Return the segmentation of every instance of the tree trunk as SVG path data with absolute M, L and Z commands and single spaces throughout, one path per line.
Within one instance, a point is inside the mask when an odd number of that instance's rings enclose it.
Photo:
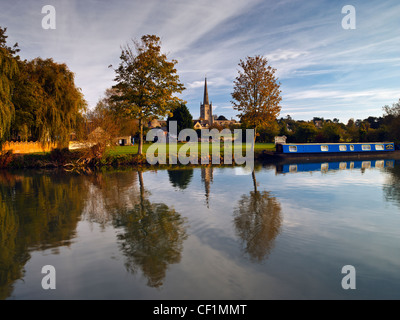
M 256 137 L 257 136 L 256 127 L 254 129 L 254 138 L 251 148 L 252 154 L 254 154 L 255 147 Z
M 139 141 L 138 150 L 138 154 L 141 155 L 143 150 L 143 120 L 141 119 L 139 119 Z

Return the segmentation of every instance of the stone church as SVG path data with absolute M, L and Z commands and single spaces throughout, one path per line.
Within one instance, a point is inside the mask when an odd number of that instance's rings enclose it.
M 213 124 L 212 103 L 209 102 L 208 90 L 207 85 L 207 78 L 205 78 L 204 91 L 203 103 L 200 103 L 200 119 L 196 120 L 194 120 L 194 128 L 197 129 L 201 129 L 208 128 Z
M 240 126 L 240 123 L 233 119 L 229 120 L 226 119 L 222 120 L 217 118 L 213 114 L 212 101 L 210 104 L 207 85 L 207 78 L 205 78 L 203 103 L 200 103 L 200 118 L 197 120 L 193 120 L 194 129 L 209 129 L 212 125 L 216 125 L 222 127 L 226 127 L 232 125 Z

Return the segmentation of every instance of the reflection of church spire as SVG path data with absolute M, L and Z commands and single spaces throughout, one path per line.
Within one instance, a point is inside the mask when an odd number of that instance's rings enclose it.
M 213 167 L 209 166 L 211 167 L 202 167 L 201 170 L 201 178 L 205 185 L 205 192 L 207 208 L 209 208 L 209 203 L 210 185 L 213 180 Z

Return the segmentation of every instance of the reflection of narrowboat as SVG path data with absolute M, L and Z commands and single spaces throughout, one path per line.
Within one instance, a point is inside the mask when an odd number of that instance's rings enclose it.
M 352 161 L 332 162 L 310 163 L 295 163 L 279 165 L 276 166 L 276 173 L 284 173 L 307 172 L 315 172 L 319 171 L 321 172 L 325 172 L 333 170 L 341 170 L 362 169 L 379 168 L 394 167 L 394 160 L 372 160 L 368 161 Z
M 276 153 L 281 154 L 329 154 L 333 153 L 338 155 L 342 154 L 363 153 L 377 153 L 390 152 L 395 150 L 394 143 L 390 142 L 381 142 L 377 143 L 309 143 L 305 144 L 301 143 L 297 144 L 276 144 Z

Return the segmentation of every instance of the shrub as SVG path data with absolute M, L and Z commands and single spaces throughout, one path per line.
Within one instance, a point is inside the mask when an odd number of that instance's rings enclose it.
M 2 152 L 0 150 L 0 168 L 4 168 L 8 167 L 9 164 L 13 161 L 14 157 L 12 150 L 8 150 L 10 151 Z

